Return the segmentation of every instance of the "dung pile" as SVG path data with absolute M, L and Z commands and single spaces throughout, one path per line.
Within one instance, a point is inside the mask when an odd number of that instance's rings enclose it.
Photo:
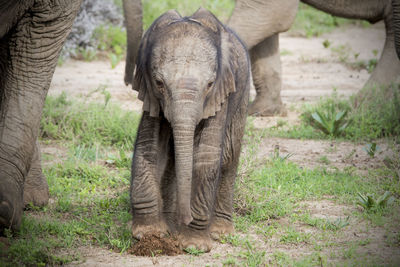
M 174 256 L 185 253 L 179 248 L 179 244 L 176 238 L 168 236 L 169 237 L 160 237 L 156 235 L 150 234 L 151 235 L 146 235 L 140 240 L 134 244 L 132 246 L 128 251 L 131 254 L 139 256 L 149 256 L 147 257 L 165 255 L 170 256 Z

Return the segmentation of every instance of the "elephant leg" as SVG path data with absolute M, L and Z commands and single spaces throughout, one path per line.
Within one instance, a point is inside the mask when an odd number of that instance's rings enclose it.
M 205 251 L 211 250 L 211 241 L 209 229 L 215 198 L 217 187 L 221 173 L 221 168 L 222 149 L 221 145 L 222 139 L 222 135 L 225 125 L 225 121 L 228 104 L 224 103 L 220 112 L 214 117 L 204 121 L 196 128 L 194 143 L 192 190 L 191 199 L 191 214 L 193 218 L 192 222 L 188 226 L 182 225 L 180 231 L 180 240 L 182 248 L 188 248 L 193 247 Z
M 132 165 L 131 190 L 130 192 L 133 217 L 132 234 L 135 238 L 140 239 L 147 234 L 154 234 L 163 235 L 167 233 L 168 229 L 164 218 L 162 215 L 162 201 L 160 189 L 160 177 L 164 171 L 166 163 L 160 155 L 165 155 L 167 146 L 163 139 L 170 140 L 165 132 L 160 118 L 150 117 L 148 113 L 144 112 L 140 123 L 136 140 L 134 155 Z
M 221 170 L 221 179 L 217 189 L 216 202 L 215 201 L 213 216 L 210 227 L 210 231 L 212 239 L 219 239 L 221 235 L 226 235 L 234 232 L 234 228 L 232 219 L 233 209 L 233 204 L 234 188 L 239 160 L 243 135 L 245 130 L 247 111 L 247 103 L 248 95 L 242 99 L 242 102 L 233 117 L 230 125 L 226 130 L 223 146 L 224 155 Z
M 390 84 L 396 82 L 400 82 L 400 60 L 396 53 L 395 43 L 394 38 L 394 31 L 392 14 L 390 12 L 385 19 L 386 33 L 386 38 L 384 47 L 380 58 L 377 63 L 377 64 L 370 77 L 364 87 L 369 88 L 373 86 L 381 85 L 386 86 Z
M 279 51 L 279 35 L 275 34 L 261 42 L 250 50 L 253 80 L 257 94 L 255 99 L 251 104 L 249 108 L 249 115 L 260 116 L 286 115 L 286 110 L 282 102 L 280 94 L 281 88 L 281 63 Z
M 22 218 L 24 183 L 33 159 L 43 105 L 62 46 L 69 32 L 80 5 L 80 1 L 71 1 L 43 0 L 34 2 L 33 6 L 19 19 L 17 24 L 0 40 L 0 92 L 1 96 L 0 105 L 0 228 L 7 228 L 18 229 Z
M 49 199 L 49 191 L 47 182 L 45 177 L 42 172 L 41 162 L 40 147 L 38 142 L 36 142 L 36 145 L 32 160 L 24 185 L 23 200 L 24 198 L 24 206 L 27 206 L 28 204 L 32 204 L 36 206 L 43 206 L 47 204 Z
M 177 229 L 176 213 L 177 205 L 176 207 L 177 199 L 176 195 L 177 191 L 177 186 L 175 166 L 174 156 L 171 149 L 166 167 L 161 182 L 161 190 L 163 206 L 163 215 L 167 223 L 169 229 L 171 233 L 175 233 L 180 229 Z

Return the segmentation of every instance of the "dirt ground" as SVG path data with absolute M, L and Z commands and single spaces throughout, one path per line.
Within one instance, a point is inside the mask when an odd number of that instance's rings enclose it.
M 335 87 L 339 95 L 348 96 L 358 91 L 368 79 L 369 72 L 350 68 L 347 63 L 379 57 L 385 39 L 384 24 L 380 23 L 367 28 L 352 26 L 336 29 L 334 32 L 310 39 L 283 34 L 280 40 L 283 77 L 282 98 L 290 113 L 284 119 L 290 123 L 296 123 L 299 114 L 290 107 L 317 100 L 322 96 L 330 95 Z M 120 63 L 115 69 L 111 69 L 111 63 L 104 61 L 84 62 L 71 60 L 56 68 L 49 94 L 56 95 L 65 90 L 69 96 L 90 100 L 104 101 L 104 97 L 99 91 L 104 88 L 112 94 L 111 102 L 117 103 L 125 109 L 137 111 L 141 111 L 141 102 L 137 100 L 137 93 L 123 84 L 124 61 Z M 282 155 L 293 154 L 289 159 L 304 167 L 313 168 L 324 165 L 329 160 L 330 166 L 340 169 L 353 166 L 357 171 L 364 172 L 369 168 L 374 168 L 384 165 L 384 157 L 392 157 L 396 155 L 391 146 L 382 142 L 378 144 L 380 148 L 377 157 L 371 160 L 363 149 L 364 144 L 310 140 L 290 140 L 279 138 L 267 138 L 262 141 L 258 154 L 260 159 L 270 156 L 278 145 Z M 79 250 L 83 256 L 82 261 L 70 265 L 87 266 L 190 266 L 221 265 L 221 255 L 236 254 L 239 249 L 229 245 L 215 242 L 212 252 L 197 256 L 188 255 L 143 257 L 134 256 L 127 253 L 122 254 L 95 247 L 85 247 Z M 363 247 L 367 253 L 376 251 L 376 246 L 384 243 L 386 233 L 379 228 L 369 225 L 357 218 L 353 218 L 346 230 L 335 238 L 337 242 L 364 240 L 368 235 L 373 241 Z M 339 205 L 329 199 L 316 202 L 309 201 L 298 204 L 309 211 L 312 217 L 333 219 L 346 216 L 354 207 Z M 281 245 L 278 240 L 268 240 L 263 237 L 256 237 L 261 248 L 265 249 L 267 258 L 275 251 L 279 250 L 294 255 L 306 255 L 312 246 L 308 244 L 300 245 Z M 279 117 L 255 118 L 254 123 L 257 128 L 275 126 Z M 388 248 L 381 254 L 387 254 L 400 262 L 400 249 Z M 331 50 L 336 47 L 349 55 L 345 62 L 341 61 L 338 53 Z M 328 39 L 331 45 L 326 49 L 322 43 Z M 296 225 L 293 227 L 307 229 L 305 225 Z M 378 51 L 377 57 L 373 53 L 374 49 Z M 320 159 L 324 155 L 327 159 Z M 282 224 L 288 223 L 282 220 Z

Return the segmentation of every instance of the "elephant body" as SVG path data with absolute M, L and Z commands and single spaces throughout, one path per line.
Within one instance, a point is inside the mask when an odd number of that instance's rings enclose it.
M 191 16 L 182 18 L 176 11 L 169 11 L 156 20 L 144 35 L 140 48 L 133 88 L 139 91 L 139 97 L 143 102 L 143 114 L 139 127 L 133 156 L 131 186 L 131 203 L 133 215 L 132 235 L 139 239 L 146 234 L 157 234 L 176 233 L 180 238 L 181 246 L 185 248 L 192 247 L 207 251 L 211 249 L 211 236 L 233 232 L 232 211 L 234 184 L 247 112 L 249 92 L 249 63 L 246 49 L 234 33 L 222 24 L 207 10 L 201 9 Z
M 286 114 L 280 97 L 281 85 L 281 64 L 279 52 L 279 33 L 287 31 L 293 23 L 299 2 L 298 0 L 268 0 L 264 1 L 246 0 L 236 0 L 236 5 L 228 24 L 242 39 L 247 45 L 251 58 L 254 83 L 257 93 L 256 99 L 249 108 L 249 115 L 268 116 L 276 114 Z M 302 0 L 302 2 L 333 15 L 353 19 L 363 19 L 373 23 L 384 19 L 386 30 L 386 39 L 384 48 L 381 56 L 365 87 L 377 85 L 387 85 L 393 82 L 400 82 L 400 0 L 330 0 L 326 1 L 318 0 Z
M 81 0 L 66 1 L 58 0 L 20 0 L 14 1 L 0 0 L 0 231 L 5 228 L 18 229 L 20 225 L 24 204 L 31 203 L 38 205 L 45 205 L 48 200 L 48 185 L 42 173 L 40 158 L 40 151 L 37 140 L 44 101 L 56 66 L 59 54 L 81 4 Z M 125 0 L 140 3 L 135 8 L 141 15 L 140 1 L 134 0 Z M 138 43 L 142 34 L 140 30 L 135 37 Z M 134 11 L 127 11 L 128 15 Z M 141 20 L 137 22 L 141 25 Z

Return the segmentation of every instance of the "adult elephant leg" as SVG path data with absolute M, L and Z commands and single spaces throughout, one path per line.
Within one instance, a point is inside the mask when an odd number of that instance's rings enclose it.
M 150 117 L 148 112 L 144 112 L 140 123 L 136 140 L 135 148 L 132 165 L 131 189 L 130 190 L 131 204 L 133 216 L 132 234 L 136 239 L 140 239 L 147 234 L 157 234 L 161 236 L 167 234 L 168 228 L 162 213 L 162 206 L 163 206 L 160 189 L 161 185 L 160 179 L 164 173 L 166 165 L 168 161 L 160 156 L 167 153 L 169 139 L 172 134 L 172 130 L 165 126 L 167 123 L 159 118 Z
M 396 52 L 394 32 L 393 17 L 392 12 L 388 12 L 386 19 L 385 17 L 386 34 L 386 38 L 383 50 L 380 58 L 378 61 L 376 66 L 367 82 L 364 87 L 368 88 L 381 85 L 385 86 L 389 85 L 394 82 L 400 82 L 400 60 Z
M 39 142 L 36 142 L 36 145 L 33 156 L 29 171 L 26 177 L 26 180 L 24 184 L 24 194 L 23 192 L 24 206 L 31 204 L 37 206 L 45 206 L 48 202 L 49 196 L 49 192 L 47 182 L 42 172 L 41 161 L 40 149 Z
M 72 24 L 80 5 L 80 1 L 43 0 L 35 3 L 4 38 L 0 40 L 1 57 L 0 76 L 0 92 L 2 98 L 0 102 L 0 228 L 9 228 L 18 229 L 21 221 L 23 205 L 23 186 L 33 159 L 43 105 L 58 58 L 59 53 Z
M 286 110 L 283 105 L 280 94 L 281 88 L 281 63 L 279 51 L 279 37 L 277 33 L 261 42 L 250 50 L 250 55 L 251 59 L 253 80 L 257 95 L 255 99 L 251 104 L 249 108 L 249 115 L 260 116 L 286 115 Z

